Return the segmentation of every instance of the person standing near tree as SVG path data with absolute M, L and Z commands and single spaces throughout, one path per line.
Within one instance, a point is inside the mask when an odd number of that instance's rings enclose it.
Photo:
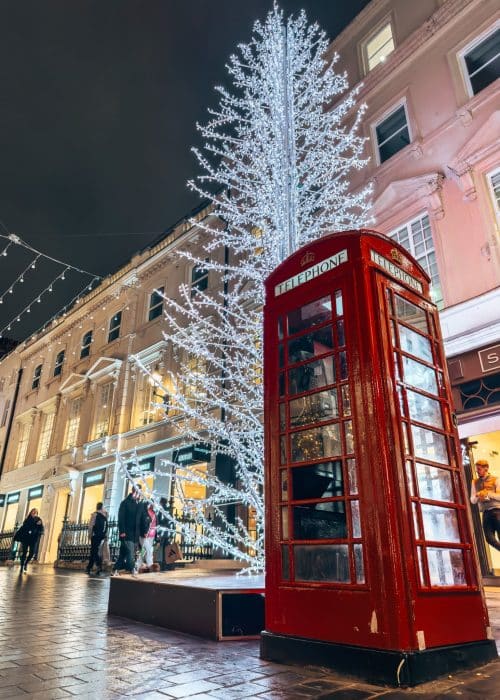
M 14 540 L 21 543 L 21 559 L 20 557 L 21 572 L 27 572 L 27 566 L 32 559 L 35 553 L 35 549 L 40 538 L 44 531 L 42 520 L 38 515 L 38 509 L 32 509 L 15 535 Z
M 137 560 L 136 567 L 140 573 L 142 567 L 146 567 L 150 570 L 153 564 L 153 547 L 156 536 L 157 528 L 157 518 L 152 504 L 145 501 L 139 505 L 138 527 L 139 529 L 139 555 Z
M 99 575 L 102 569 L 102 559 L 99 553 L 100 546 L 106 536 L 108 527 L 108 517 L 107 513 L 103 508 L 103 503 L 99 501 L 96 505 L 96 510 L 91 516 L 89 523 L 89 536 L 91 541 L 90 556 L 86 571 L 89 576 L 95 563 L 98 568 L 96 574 Z
M 478 477 L 472 481 L 470 501 L 474 504 L 478 503 L 480 512 L 482 513 L 482 521 L 485 538 L 489 545 L 500 552 L 500 479 L 489 473 L 489 464 L 487 460 L 478 460 L 475 465 Z
M 132 490 L 119 506 L 118 519 L 118 524 L 120 544 L 119 556 L 113 567 L 112 575 L 117 575 L 120 568 L 124 569 L 133 574 L 135 571 L 135 550 L 138 539 L 138 521 L 139 501 L 141 497 L 141 491 L 139 486 L 135 485 Z

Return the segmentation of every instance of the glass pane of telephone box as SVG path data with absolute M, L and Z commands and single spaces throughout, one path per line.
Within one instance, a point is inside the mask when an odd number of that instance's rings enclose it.
M 288 363 L 291 364 L 304 361 L 325 354 L 333 349 L 332 329 L 331 326 L 327 326 L 310 333 L 303 335 L 288 342 Z
M 441 411 L 441 407 L 439 401 L 432 399 L 417 392 L 407 389 L 407 398 L 410 416 L 411 419 L 434 427 L 443 429 L 443 421 Z
M 412 424 L 411 429 L 413 440 L 414 453 L 416 457 L 444 464 L 449 464 L 449 459 L 447 449 L 445 436 L 436 432 L 419 427 Z
M 356 583 L 364 583 L 365 581 L 364 567 L 363 556 L 363 546 L 360 544 L 354 544 L 353 548 L 354 550 L 354 556 L 356 575 Z
M 426 549 L 428 562 L 430 581 L 431 586 L 449 586 L 466 585 L 465 569 L 462 550 L 458 549 L 435 548 L 429 547 Z
M 460 542 L 460 537 L 456 510 L 449 508 L 427 504 L 421 504 L 423 525 L 424 529 L 424 536 L 427 541 L 452 542 Z
M 342 539 L 347 537 L 347 529 L 346 522 L 345 505 L 343 501 L 333 501 L 293 506 L 293 539 L 300 540 Z
M 337 545 L 294 545 L 295 572 L 295 581 L 323 582 L 329 582 L 350 583 L 350 578 L 349 557 L 348 546 L 343 544 Z
M 343 485 L 342 464 L 340 460 L 336 460 L 303 467 L 296 467 L 291 470 L 292 488 L 293 500 L 305 500 L 338 497 L 343 495 L 344 491 Z
M 402 320 L 426 333 L 429 332 L 427 321 L 427 317 L 425 311 L 407 300 L 394 294 L 395 306 L 395 314 Z
M 339 425 L 337 423 L 291 434 L 290 438 L 291 444 L 291 462 L 309 461 L 325 457 L 337 456 L 342 454 Z
M 331 319 L 332 315 L 331 299 L 328 295 L 305 305 L 288 313 L 288 335 L 294 334 Z
M 320 388 L 334 383 L 336 378 L 335 373 L 334 357 L 330 356 L 320 360 L 311 362 L 288 371 L 289 387 L 289 394 L 292 395 Z
M 402 350 L 427 362 L 432 363 L 433 361 L 431 344 L 429 339 L 400 324 L 399 325 L 400 346 Z
M 438 391 L 436 377 L 434 369 L 418 362 L 403 355 L 402 362 L 405 383 L 421 389 L 431 394 L 437 395 Z
M 448 470 L 433 466 L 416 462 L 416 472 L 420 498 L 432 500 L 454 502 L 451 474 Z
M 290 417 L 290 426 L 295 427 L 338 418 L 337 389 L 330 389 L 325 391 L 315 393 L 290 401 L 289 405 Z

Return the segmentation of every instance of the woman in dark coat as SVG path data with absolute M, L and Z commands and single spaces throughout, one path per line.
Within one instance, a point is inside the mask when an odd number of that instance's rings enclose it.
M 21 542 L 21 571 L 27 572 L 27 566 L 33 557 L 39 540 L 44 531 L 42 520 L 38 515 L 38 509 L 32 509 L 15 536 L 15 540 Z

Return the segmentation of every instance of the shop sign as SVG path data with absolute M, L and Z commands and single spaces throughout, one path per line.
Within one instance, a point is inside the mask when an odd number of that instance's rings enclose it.
M 276 285 L 274 290 L 276 297 L 289 291 L 337 267 L 348 260 L 348 254 L 346 249 L 345 249 L 303 270 L 299 273 Z
M 43 486 L 38 486 L 30 489 L 29 488 L 28 495 L 28 500 L 31 500 L 36 499 L 42 497 L 43 493 Z
M 210 445 L 202 443 L 186 446 L 177 450 L 174 450 L 172 462 L 180 465 L 185 464 L 190 464 L 196 462 L 206 462 L 210 461 L 211 453 Z
M 421 294 L 423 293 L 423 287 L 419 280 L 418 280 L 406 272 L 389 260 L 371 248 L 370 253 L 371 261 L 383 269 L 393 277 Z
M 104 483 L 105 477 L 105 470 L 101 470 L 85 474 L 84 473 L 83 482 L 83 488 L 94 485 Z
M 3 507 L 5 505 L 5 501 L 6 495 L 4 494 L 0 494 L 0 507 Z
M 155 456 L 139 460 L 137 464 L 134 462 L 130 462 L 126 465 L 129 472 L 133 477 L 138 476 L 147 472 L 154 472 L 154 468 Z
M 498 344 L 477 352 L 478 354 L 482 372 L 489 372 L 500 369 L 500 345 Z
M 20 492 L 14 492 L 16 493 L 11 493 L 7 495 L 7 499 L 6 500 L 7 504 L 18 503 L 20 499 Z

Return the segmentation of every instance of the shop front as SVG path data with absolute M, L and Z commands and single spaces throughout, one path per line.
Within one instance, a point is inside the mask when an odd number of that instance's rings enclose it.
M 488 460 L 491 474 L 500 478 L 500 344 L 493 344 L 447 359 L 453 397 L 458 423 L 458 430 L 462 445 L 464 465 L 469 488 L 472 480 L 476 475 L 474 465 L 477 460 Z M 485 540 L 482 528 L 481 519 L 477 506 L 471 505 L 471 509 L 475 538 L 483 577 L 489 584 L 500 585 L 500 552 L 491 547 Z

